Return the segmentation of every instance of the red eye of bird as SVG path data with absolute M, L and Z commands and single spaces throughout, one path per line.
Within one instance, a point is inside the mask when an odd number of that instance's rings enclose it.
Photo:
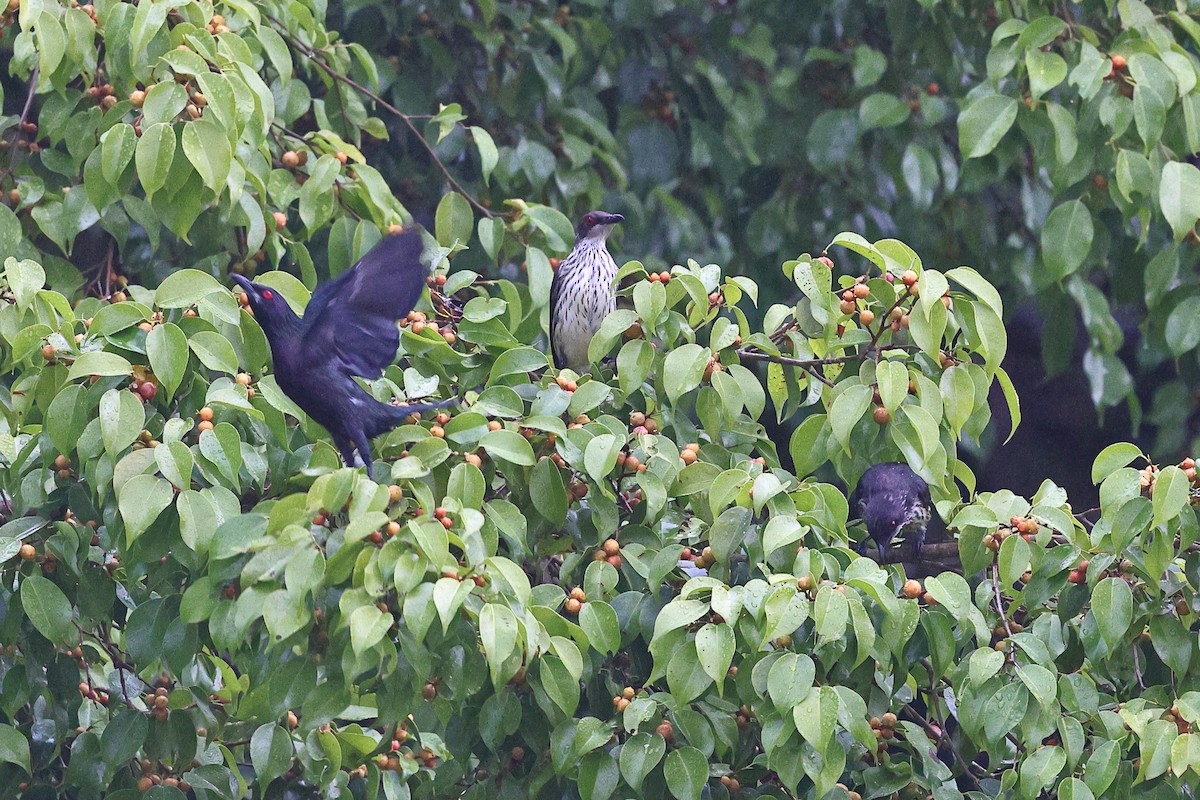
M 590 226 L 595 224 L 596 220 L 595 215 L 589 214 L 586 219 L 587 224 Z
M 260 294 L 264 300 L 269 300 L 273 299 L 273 292 L 269 290 L 265 290 Z

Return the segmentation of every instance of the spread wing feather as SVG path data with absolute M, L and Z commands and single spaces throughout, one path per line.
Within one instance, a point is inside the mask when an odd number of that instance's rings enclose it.
M 419 230 L 411 230 L 385 238 L 352 267 L 334 280 L 319 286 L 314 293 L 304 316 L 303 350 L 313 361 L 330 363 L 340 372 L 375 380 L 394 359 L 399 345 L 399 333 L 395 322 L 413 309 L 421 294 L 429 270 L 421 260 L 422 242 Z

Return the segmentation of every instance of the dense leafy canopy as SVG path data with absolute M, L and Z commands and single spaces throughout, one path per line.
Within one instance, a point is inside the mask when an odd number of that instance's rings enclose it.
M 1006 306 L 1035 290 L 1061 322 L 1065 303 L 1082 307 L 1098 403 L 1121 402 L 1138 370 L 1171 358 L 1194 370 L 1196 288 L 1181 285 L 1195 203 L 1195 21 L 1136 3 L 1008 6 L 1002 14 L 942 3 L 811 4 L 811 42 L 795 42 L 794 4 L 672 3 L 548 8 L 517 2 L 337 5 L 328 12 L 349 38 L 326 28 L 324 3 L 105 2 L 81 6 L 24 0 L 2 15 L 9 58 L 0 216 L 0 492 L 0 792 L 13 797 L 577 797 L 893 797 L 1182 795 L 1200 778 L 1195 463 L 1158 464 L 1132 444 L 1112 444 L 1093 463 L 1100 507 L 1082 512 L 1050 481 L 1032 497 L 977 489 L 959 447 L 996 435 L 988 393 L 996 388 L 1014 422 L 1021 412 L 1004 368 Z M 278 390 L 261 327 L 226 287 L 228 270 L 254 274 L 302 310 L 315 287 L 428 206 L 436 276 L 401 336 L 401 359 L 369 388 L 381 399 L 429 394 L 462 398 L 462 407 L 401 426 L 375 443 L 388 484 L 342 466 L 327 437 Z M 591 343 L 592 373 L 553 375 L 539 346 L 553 261 L 571 246 L 570 213 L 603 204 L 630 219 L 622 303 Z M 931 546 L 924 584 L 852 551 L 858 528 L 842 488 L 811 477 L 820 468 L 851 485 L 871 463 L 904 459 L 928 481 L 953 539 Z M 1115 303 L 1142 313 L 1145 346 L 1138 365 L 1121 362 Z M 795 423 L 789 442 L 772 441 L 764 421 Z M 690 578 L 681 555 L 708 571 Z

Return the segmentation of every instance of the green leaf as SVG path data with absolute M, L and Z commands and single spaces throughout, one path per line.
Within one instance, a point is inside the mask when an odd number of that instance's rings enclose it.
M 1163 165 L 1159 187 L 1159 201 L 1164 217 L 1171 226 L 1176 241 L 1181 241 L 1194 227 L 1200 216 L 1200 170 L 1189 163 L 1170 161 Z
M 1166 322 L 1164 333 L 1164 338 L 1173 355 L 1177 358 L 1200 345 L 1200 297 L 1193 296 L 1184 299 L 1171 312 Z
M 12 291 L 18 307 L 23 310 L 29 307 L 38 291 L 45 285 L 46 279 L 45 271 L 41 265 L 28 259 L 18 260 L 8 256 L 5 260 L 5 278 Z
M 668 397 L 675 402 L 683 395 L 699 386 L 703 378 L 711 353 L 708 349 L 692 343 L 687 343 L 673 349 L 666 356 L 662 370 L 664 384 Z
M 786 653 L 772 664 L 767 679 L 767 691 L 778 713 L 786 714 L 807 697 L 813 686 L 815 677 L 815 664 L 809 656 L 801 654 Z
M 574 227 L 568 218 L 557 209 L 549 206 L 534 204 L 530 204 L 525 210 L 524 215 L 535 227 L 545 235 L 548 247 L 554 252 L 565 252 L 571 249 L 575 234 Z
M 0 724 L 0 761 L 11 763 L 23 768 L 27 774 L 31 774 L 30 746 L 29 741 L 18 729 L 6 724 Z
M 1061 204 L 1051 211 L 1042 230 L 1041 241 L 1043 260 L 1048 273 L 1053 280 L 1061 280 L 1078 270 L 1083 263 L 1091 247 L 1094 235 L 1094 226 L 1090 211 L 1080 200 L 1072 200 Z
M 1088 787 L 1097 795 L 1102 795 L 1109 787 L 1116 776 L 1120 764 L 1121 748 L 1117 742 L 1112 740 L 1106 740 L 1097 745 L 1088 759 L 1084 768 L 1084 780 Z
M 473 215 L 469 202 L 458 192 L 449 192 L 443 196 L 437 207 L 435 218 L 435 230 L 438 243 L 445 247 L 451 247 L 457 242 L 465 245 L 470 238 L 474 223 Z
M 186 308 L 196 305 L 207 295 L 219 291 L 226 292 L 230 291 L 209 274 L 193 269 L 182 269 L 170 273 L 159 285 L 154 297 L 155 304 L 163 309 Z
M 21 583 L 20 592 L 21 606 L 38 632 L 55 644 L 77 643 L 79 638 L 73 623 L 74 615 L 72 605 L 61 589 L 51 580 L 36 574 L 27 576 Z
M 601 653 L 610 654 L 616 653 L 620 647 L 621 639 L 621 630 L 617 614 L 609 604 L 602 601 L 588 601 L 582 605 L 579 615 L 579 625 L 588 637 L 591 647 Z
M 101 160 L 101 171 L 105 180 L 114 186 L 118 185 L 125 169 L 133 158 L 137 139 L 133 127 L 127 123 L 119 123 L 106 131 L 100 138 Z
M 182 136 L 182 147 L 184 153 L 202 179 L 203 183 L 219 197 L 223 191 L 226 179 L 230 173 L 233 156 L 227 134 L 221 126 L 206 117 L 190 122 L 184 126 Z
M 566 499 L 566 490 L 563 484 L 563 477 L 550 459 L 546 458 L 535 466 L 529 487 L 538 501 L 535 507 L 543 518 L 559 528 L 566 520 L 566 510 L 568 506 Z
M 713 679 L 721 693 L 723 693 L 723 684 L 733 658 L 735 647 L 735 639 L 733 628 L 727 623 L 715 624 L 707 623 L 697 632 L 695 644 L 699 661 L 706 674 Z
M 250 756 L 256 775 L 256 780 L 262 785 L 267 785 L 274 779 L 284 773 L 291 764 L 293 753 L 291 738 L 285 729 L 275 723 L 267 723 L 256 729 L 250 740 Z
M 161 478 L 146 474 L 139 474 L 130 479 L 121 489 L 118 500 L 118 507 L 125 526 L 127 544 L 132 544 L 172 502 L 174 497 L 170 483 Z
M 1155 480 L 1152 493 L 1153 515 L 1152 525 L 1157 526 L 1162 525 L 1178 516 L 1188 503 L 1190 483 L 1183 471 L 1178 466 L 1168 465 L 1160 470 Z
M 385 637 L 394 620 L 390 614 L 384 612 L 374 605 L 369 604 L 360 606 L 352 611 L 349 616 L 349 623 L 351 647 L 354 654 L 360 656 L 366 653 Z
M 72 384 L 63 387 L 54 398 L 46 413 L 45 424 L 48 435 L 58 452 L 65 454 L 72 452 L 90 419 L 89 409 L 85 399 L 87 393 L 83 386 Z
M 480 440 L 480 444 L 492 457 L 501 459 L 522 466 L 532 466 L 537 462 L 531 446 L 526 439 L 514 430 L 502 429 L 486 433 Z
M 708 760 L 701 751 L 693 747 L 685 746 L 668 753 L 664 766 L 664 774 L 669 792 L 680 800 L 698 800 L 708 778 Z
M 577 772 L 577 785 L 581 800 L 608 800 L 621 781 L 616 758 L 610 753 L 603 751 L 593 751 L 584 756 L 579 765 Z
M 191 336 L 188 340 L 188 344 L 202 364 L 210 370 L 232 374 L 238 373 L 238 359 L 233 347 L 227 338 L 213 331 L 199 331 Z
M 847 387 L 834 401 L 829 412 L 829 423 L 834 436 L 846 452 L 850 453 L 850 435 L 854 428 L 862 418 L 870 406 L 873 392 L 871 387 L 860 384 L 856 384 Z
M 68 380 L 74 380 L 92 375 L 105 376 L 117 376 L 130 375 L 132 371 L 132 366 L 128 360 L 116 354 L 102 351 L 89 351 L 79 356 L 74 362 L 68 372 Z
M 894 411 L 908 395 L 909 378 L 908 371 L 904 363 L 900 361 L 885 360 L 878 363 L 876 370 L 876 381 L 883 405 L 890 411 Z
M 889 93 L 879 92 L 864 98 L 859 107 L 859 126 L 864 130 L 893 127 L 902 124 L 908 119 L 910 112 L 907 103 Z
M 1058 784 L 1056 797 L 1060 800 L 1094 800 L 1094 796 L 1091 791 L 1083 781 L 1074 777 L 1066 777 Z
M 187 369 L 189 356 L 188 338 L 176 324 L 167 322 L 156 326 L 149 332 L 146 338 L 147 355 L 152 369 L 166 394 L 164 399 L 170 400 L 181 384 Z
M 489 184 L 491 174 L 498 162 L 499 156 L 496 146 L 489 132 L 481 127 L 468 127 L 480 157 L 481 172 L 485 185 Z
M 99 424 L 106 451 L 111 456 L 116 457 L 137 438 L 145 422 L 145 414 L 142 401 L 130 391 L 110 389 L 102 396 L 99 406 Z
M 135 155 L 137 174 L 148 199 L 166 184 L 177 145 L 175 132 L 170 125 L 163 121 L 149 126 L 137 141 Z
M 101 736 L 101 750 L 106 764 L 115 767 L 133 758 L 144 743 L 149 729 L 148 715 L 131 709 L 118 712 L 105 728 Z
M 1020 767 L 1020 784 L 1023 796 L 1034 797 L 1039 795 L 1041 789 L 1049 786 L 1056 780 L 1066 763 L 1066 756 L 1061 747 L 1049 746 L 1036 749 L 1024 760 Z
M 1091 609 L 1101 636 L 1111 652 L 1128 635 L 1133 615 L 1133 598 L 1129 585 L 1122 578 L 1106 578 L 1097 584 L 1092 596 Z
M 1013 98 L 1000 95 L 993 95 L 973 101 L 958 118 L 958 129 L 960 150 L 965 159 L 977 158 L 985 156 L 992 152 L 1016 120 L 1019 103 Z
M 1016 43 L 1017 49 L 1024 50 L 1041 48 L 1051 44 L 1066 28 L 1066 22 L 1054 16 L 1042 16 L 1033 19 L 1021 31 Z
M 1066 78 L 1068 70 L 1066 61 L 1056 53 L 1032 49 L 1026 51 L 1025 58 L 1030 84 L 1030 95 L 1035 100 L 1040 99 L 1044 94 L 1060 84 Z
M 635 792 L 639 791 L 643 781 L 663 758 L 666 750 L 666 742 L 660 735 L 640 732 L 629 737 L 622 746 L 619 761 L 621 774 L 629 785 Z
M 1111 474 L 1124 467 L 1139 458 L 1144 458 L 1140 448 L 1130 443 L 1120 442 L 1105 447 L 1097 456 L 1092 465 L 1091 476 L 1093 483 L 1098 485 Z
M 487 660 L 493 684 L 499 688 L 509 676 L 504 674 L 504 664 L 517 649 L 519 628 L 517 618 L 507 606 L 495 603 L 487 603 L 479 613 L 480 640 Z
M 1049 102 L 1046 107 L 1047 115 L 1055 132 L 1056 158 L 1059 164 L 1069 164 L 1074 158 L 1078 148 L 1075 120 L 1071 113 L 1057 103 Z
M 179 113 L 183 112 L 189 100 L 187 91 L 174 81 L 169 79 L 152 85 L 148 88 L 142 111 L 144 118 L 144 126 L 151 127 L 160 124 L 170 125 Z

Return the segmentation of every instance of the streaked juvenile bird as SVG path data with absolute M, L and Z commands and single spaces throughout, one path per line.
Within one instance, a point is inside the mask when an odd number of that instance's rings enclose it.
M 924 543 L 927 526 L 932 516 L 933 506 L 928 486 L 907 464 L 890 462 L 874 465 L 863 474 L 856 488 L 854 501 L 861 519 L 865 522 L 870 539 L 875 543 L 881 563 L 884 559 L 885 549 L 898 534 L 903 533 L 913 544 L 914 557 L 919 556 Z M 864 539 L 858 551 L 865 554 L 869 541 Z
M 623 215 L 593 210 L 584 216 L 577 227 L 575 244 L 570 254 L 559 265 L 554 275 L 550 297 L 550 343 L 554 365 L 559 369 L 569 368 L 579 373 L 589 367 L 588 350 L 589 344 L 605 317 L 616 308 L 616 295 L 612 285 L 619 268 L 607 249 L 606 240 L 613 227 L 623 221 Z
M 353 375 L 376 380 L 395 357 L 400 343 L 397 322 L 415 307 L 425 283 L 427 268 L 421 259 L 422 243 L 420 232 L 412 229 L 383 240 L 357 263 L 335 279 L 316 287 L 302 318 L 297 316 L 283 297 L 269 287 L 234 274 L 270 344 L 276 379 L 281 390 L 315 421 L 327 428 L 346 464 L 352 467 L 356 448 L 369 474 L 373 463 L 369 440 L 396 427 L 409 415 L 449 405 L 453 401 L 400 405 L 380 403 L 353 380 Z

